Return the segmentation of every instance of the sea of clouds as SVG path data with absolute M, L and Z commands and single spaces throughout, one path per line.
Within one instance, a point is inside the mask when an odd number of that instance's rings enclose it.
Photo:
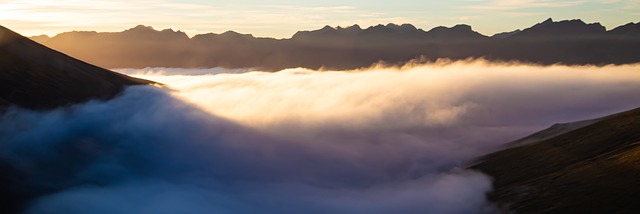
M 291 69 L 275 72 L 263 72 L 250 70 L 149 68 L 145 69 L 123 69 L 119 72 L 164 83 L 165 86 L 131 86 L 120 96 L 109 101 L 95 101 L 47 112 L 35 112 L 14 108 L 0 118 L 0 155 L 25 176 L 19 185 L 42 194 L 28 206 L 27 213 L 369 213 L 491 213 L 499 211 L 484 197 L 491 189 L 491 177 L 465 169 L 476 157 L 498 149 L 504 144 L 556 123 L 595 118 L 640 106 L 640 65 L 594 67 L 540 66 L 489 63 L 480 61 L 395 67 L 379 67 L 350 71 L 315 71 L 304 69 Z

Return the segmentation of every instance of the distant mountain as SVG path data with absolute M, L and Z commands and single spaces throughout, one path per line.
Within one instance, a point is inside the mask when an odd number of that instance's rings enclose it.
M 640 36 L 640 22 L 636 23 L 629 23 L 625 25 L 617 27 L 610 31 L 613 34 L 636 37 Z
M 606 32 L 606 28 L 599 23 L 594 23 L 588 24 L 580 20 L 568 20 L 555 22 L 550 18 L 543 22 L 535 25 L 529 28 L 525 29 L 518 33 L 513 35 L 511 38 L 540 38 L 545 39 L 554 38 L 558 38 L 577 39 L 582 37 L 597 36 L 603 36 Z
M 91 99 L 104 99 L 112 97 L 122 91 L 125 86 L 139 84 L 147 84 L 152 82 L 130 77 L 103 69 L 72 58 L 28 39 L 0 25 L 0 108 L 15 105 L 21 107 L 35 109 L 47 109 L 85 101 Z M 71 34 L 75 36 L 84 36 L 84 34 Z
M 372 26 L 364 29 L 357 25 L 346 27 L 336 27 L 326 26 L 317 30 L 297 32 L 289 39 L 257 38 L 249 34 L 242 34 L 230 31 L 220 34 L 202 34 L 189 38 L 184 32 L 168 29 L 159 31 L 147 26 L 139 26 L 119 33 L 73 32 L 63 33 L 51 38 L 43 36 L 33 37 L 36 41 L 68 54 L 98 65 L 111 68 L 176 67 L 194 68 L 199 67 L 258 68 L 269 70 L 275 70 L 294 67 L 338 69 L 343 70 L 369 66 L 378 62 L 385 62 L 389 64 L 400 64 L 416 58 L 435 60 L 445 58 L 454 60 L 470 58 L 484 58 L 497 61 L 516 61 L 541 64 L 599 65 L 635 63 L 640 61 L 640 36 L 638 36 L 638 24 L 630 24 L 608 31 L 598 23 L 587 24 L 580 20 L 555 21 L 549 19 L 523 30 L 499 34 L 489 37 L 476 32 L 469 25 L 458 25 L 451 27 L 438 27 L 425 31 L 409 24 L 396 25 L 392 24 Z
M 494 177 L 494 191 L 488 195 L 491 200 L 518 213 L 636 213 L 640 208 L 640 186 L 637 181 L 640 174 L 640 108 L 598 119 L 556 126 L 526 138 L 529 142 L 488 155 L 480 159 L 478 164 L 470 167 Z
M 516 29 L 518 30 L 507 32 L 499 33 L 495 34 L 492 36 L 491 36 L 492 38 L 503 39 L 507 38 L 521 32 L 521 30 L 520 29 Z
M 457 40 L 461 41 L 468 40 L 483 39 L 487 38 L 487 37 L 477 32 L 473 31 L 471 26 L 462 24 L 449 28 L 441 26 L 434 28 L 427 32 L 427 38 L 442 40 Z

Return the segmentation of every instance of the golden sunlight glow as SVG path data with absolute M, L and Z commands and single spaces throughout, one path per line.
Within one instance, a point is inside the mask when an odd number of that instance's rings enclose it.
M 411 65 L 393 68 L 382 68 L 375 66 L 368 70 L 340 71 L 316 71 L 298 68 L 285 70 L 273 73 L 265 72 L 225 73 L 213 75 L 171 75 L 170 69 L 155 69 L 121 71 L 139 77 L 164 83 L 173 89 L 176 96 L 201 107 L 210 113 L 257 128 L 270 126 L 276 124 L 294 123 L 301 121 L 310 126 L 320 125 L 326 121 L 338 121 L 347 126 L 365 126 L 373 121 L 385 122 L 390 114 L 403 118 L 403 124 L 437 126 L 445 126 L 454 124 L 470 110 L 483 108 L 481 101 L 470 99 L 468 95 L 489 91 L 498 98 L 482 98 L 487 100 L 500 99 L 500 93 L 522 93 L 524 97 L 540 97 L 544 94 L 553 97 L 557 95 L 568 96 L 570 100 L 573 92 L 562 89 L 559 93 L 552 90 L 556 88 L 567 88 L 572 91 L 572 85 L 596 85 L 601 88 L 603 84 L 640 84 L 639 65 L 597 67 L 581 66 L 555 66 L 543 67 L 527 65 L 507 65 L 490 63 L 482 61 L 445 63 L 427 65 Z

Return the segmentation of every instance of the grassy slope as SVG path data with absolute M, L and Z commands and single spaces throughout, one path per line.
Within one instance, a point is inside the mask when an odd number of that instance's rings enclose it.
M 494 192 L 489 195 L 490 199 L 519 213 L 632 213 L 640 211 L 640 108 L 612 116 L 579 129 L 536 143 L 508 149 L 491 154 L 481 159 L 480 163 L 471 167 L 494 177 Z

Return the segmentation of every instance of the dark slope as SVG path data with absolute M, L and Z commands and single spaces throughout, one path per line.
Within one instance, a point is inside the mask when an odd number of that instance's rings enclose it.
M 91 65 L 75 59 L 41 45 L 5 28 L 0 26 L 0 107 L 15 105 L 26 108 L 37 109 L 48 109 L 96 98 L 101 99 L 110 98 L 122 91 L 125 86 L 137 84 L 148 84 L 152 82 L 126 76 Z
M 597 122 L 605 118 L 598 118 L 596 119 L 586 120 L 567 123 L 559 123 L 555 124 L 548 128 L 525 137 L 509 143 L 505 146 L 511 147 L 520 146 L 528 144 L 540 142 L 572 131 L 579 129 Z
M 517 30 L 509 32 L 504 32 L 495 34 L 492 36 L 491 36 L 492 38 L 503 39 L 507 38 L 521 32 L 520 28 L 519 30 L 518 28 Z M 45 39 L 47 38 L 45 37 L 44 37 Z
M 372 26 L 364 29 L 357 25 L 344 28 L 327 26 L 318 30 L 297 32 L 289 39 L 257 38 L 249 34 L 241 34 L 234 32 L 202 34 L 189 38 L 182 32 L 169 29 L 158 31 L 142 25 L 119 33 L 73 32 L 63 33 L 51 38 L 44 36 L 32 37 L 36 41 L 86 61 L 109 68 L 178 67 L 192 68 L 209 67 L 246 68 L 250 67 L 271 70 L 295 67 L 338 69 L 342 70 L 366 67 L 381 61 L 391 64 L 401 64 L 416 58 L 429 60 L 450 59 L 484 58 L 497 61 L 516 61 L 540 64 L 595 65 L 635 63 L 640 62 L 640 34 L 638 34 L 638 24 L 628 24 L 607 32 L 599 23 L 587 24 L 580 20 L 556 21 L 550 19 L 520 31 L 516 31 L 489 37 L 476 32 L 468 25 L 457 25 L 453 27 L 438 27 L 425 31 L 409 24 L 396 25 L 392 24 Z
M 519 213 L 636 213 L 640 208 L 640 186 L 638 182 L 640 178 L 640 108 L 610 116 L 586 126 L 536 143 L 508 149 L 491 154 L 481 159 L 479 164 L 470 167 L 490 175 L 494 178 L 494 191 L 489 195 L 490 199 Z
M 610 31 L 610 34 L 612 34 L 630 37 L 640 37 L 640 22 L 636 23 L 628 23 L 628 24 L 617 27 Z
M 133 78 L 103 69 L 72 58 L 43 46 L 5 28 L 0 26 L 0 110 L 13 105 L 25 108 L 40 110 L 50 109 L 93 99 L 105 99 L 113 97 L 122 91 L 127 85 L 150 84 L 151 81 Z M 0 156 L 0 213 L 19 213 L 30 199 L 41 193 L 35 192 L 30 189 L 19 185 L 23 179 L 23 175 Z

